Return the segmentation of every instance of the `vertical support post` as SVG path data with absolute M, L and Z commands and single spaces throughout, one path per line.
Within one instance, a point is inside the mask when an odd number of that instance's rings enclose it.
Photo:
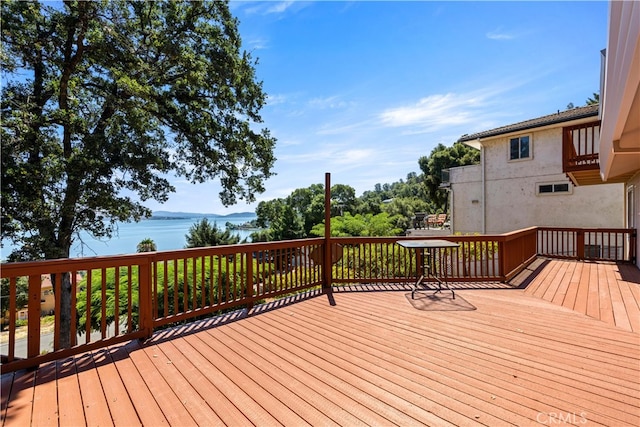
M 503 236 L 498 242 L 498 249 L 499 259 L 498 270 L 499 268 L 498 275 L 501 281 L 506 281 L 506 276 L 507 256 L 506 245 Z
M 8 353 L 8 357 L 7 362 L 13 362 L 15 355 L 15 341 L 16 323 L 17 301 L 17 282 L 16 277 L 10 277 L 9 306 L 9 334 Z
M 254 289 L 253 274 L 253 258 L 251 253 L 248 252 L 242 256 L 244 256 L 246 260 L 246 281 L 245 298 L 249 301 L 247 304 L 247 310 L 249 311 L 253 306 L 253 293 Z
M 332 280 L 332 254 L 330 218 L 331 218 L 331 182 L 330 173 L 326 172 L 325 175 L 325 202 L 324 206 L 325 214 L 324 240 L 323 267 L 323 280 L 322 285 L 323 293 L 331 292 Z
M 152 337 L 154 319 L 152 307 L 153 307 L 152 294 L 152 267 L 154 264 L 151 259 L 151 255 L 141 259 L 139 267 L 139 326 L 140 330 L 145 332 L 145 336 L 148 338 Z
M 577 245 L 576 251 L 577 259 L 580 260 L 584 260 L 585 258 L 585 248 L 584 231 L 580 230 L 579 229 L 576 233 L 576 247 Z
M 42 280 L 40 274 L 34 274 L 29 276 L 28 289 L 28 330 L 27 353 L 27 358 L 32 358 L 38 356 L 40 352 L 40 327 L 41 305 L 41 288 Z

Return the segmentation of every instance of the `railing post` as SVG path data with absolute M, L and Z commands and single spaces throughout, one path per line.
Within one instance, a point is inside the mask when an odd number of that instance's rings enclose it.
M 41 288 L 42 282 L 41 275 L 29 275 L 28 290 L 28 328 L 27 357 L 30 358 L 38 356 L 40 352 L 40 327 L 41 305 Z
M 250 310 L 253 306 L 253 299 L 252 301 L 254 284 L 253 281 L 253 258 L 251 253 L 246 253 L 246 281 L 245 298 L 249 301 L 247 305 L 247 309 Z
M 585 258 L 585 248 L 584 235 L 584 231 L 580 230 L 579 229 L 576 233 L 576 255 L 578 260 L 584 260 Z
M 139 326 L 140 330 L 145 332 L 145 337 L 150 338 L 153 333 L 153 327 L 154 317 L 152 309 L 153 305 L 152 296 L 153 298 L 152 287 L 152 266 L 154 265 L 151 256 L 144 257 L 139 266 Z
M 331 290 L 332 280 L 332 254 L 330 218 L 331 218 L 331 184 L 330 173 L 325 173 L 325 207 L 324 205 L 325 213 L 324 241 L 323 272 L 323 282 L 322 284 L 323 294 Z
M 498 270 L 498 275 L 501 281 L 504 281 L 506 278 L 506 262 L 507 262 L 506 258 L 507 256 L 505 248 L 505 242 L 503 237 L 498 242 L 498 251 L 499 257 Z

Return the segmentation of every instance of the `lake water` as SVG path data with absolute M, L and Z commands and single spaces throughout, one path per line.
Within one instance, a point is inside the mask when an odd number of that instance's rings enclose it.
M 81 257 L 135 253 L 139 242 L 147 238 L 154 240 L 158 251 L 182 249 L 186 243 L 186 236 L 191 226 L 201 220 L 201 218 L 178 218 L 174 219 L 151 219 L 143 220 L 137 223 L 119 223 L 117 233 L 111 240 L 99 241 L 92 238 L 86 233 L 79 233 L 85 244 L 82 248 L 79 243 L 75 243 L 71 250 L 70 257 Z M 224 230 L 227 222 L 239 225 L 255 219 L 256 215 L 251 216 L 217 217 L 206 217 L 210 223 L 216 223 L 218 228 Z M 5 259 L 11 252 L 13 248 L 8 242 L 3 241 L 3 246 L 0 250 L 0 259 Z M 254 230 L 232 230 L 232 234 L 239 234 L 241 241 L 248 237 Z

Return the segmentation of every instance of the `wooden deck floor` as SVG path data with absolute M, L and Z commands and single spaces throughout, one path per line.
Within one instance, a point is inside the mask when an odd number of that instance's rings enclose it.
M 418 294 L 413 302 L 404 290 L 347 288 L 333 293 L 333 297 L 319 296 L 265 310 L 249 317 L 238 314 L 164 331 L 145 344 L 134 342 L 45 365 L 35 371 L 3 375 L 2 380 L 2 420 L 5 425 L 149 425 L 260 425 L 403 425 L 579 425 L 640 426 L 640 333 L 558 304 L 554 295 L 562 293 L 560 275 L 576 277 L 578 266 L 571 262 L 554 261 L 541 265 L 526 289 L 458 289 L 455 302 L 447 295 Z M 638 273 L 619 271 L 616 265 L 603 264 L 604 278 L 619 272 L 631 291 L 620 291 L 625 305 L 630 292 L 637 297 Z M 588 275 L 581 271 L 579 277 L 602 277 L 590 271 Z M 537 296 L 548 281 L 543 299 Z
M 529 267 L 529 271 L 540 269 L 540 274 L 522 277 L 530 282 L 526 287 L 526 293 L 616 326 L 629 331 L 640 332 L 640 274 L 640 270 L 629 264 L 602 263 L 571 261 L 554 261 L 539 259 Z

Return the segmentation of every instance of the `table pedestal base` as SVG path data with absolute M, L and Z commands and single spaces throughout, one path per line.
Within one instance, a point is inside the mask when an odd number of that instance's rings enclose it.
M 426 284 L 427 283 L 423 284 L 426 278 L 423 274 L 418 280 L 413 287 L 411 296 L 413 300 L 416 292 L 426 291 L 431 290 Z M 450 287 L 446 281 L 442 281 L 437 277 L 431 276 L 434 282 L 438 283 L 438 289 L 433 293 L 436 294 L 443 291 L 443 284 L 446 289 L 452 293 L 452 298 L 455 299 L 455 294 L 454 290 Z

